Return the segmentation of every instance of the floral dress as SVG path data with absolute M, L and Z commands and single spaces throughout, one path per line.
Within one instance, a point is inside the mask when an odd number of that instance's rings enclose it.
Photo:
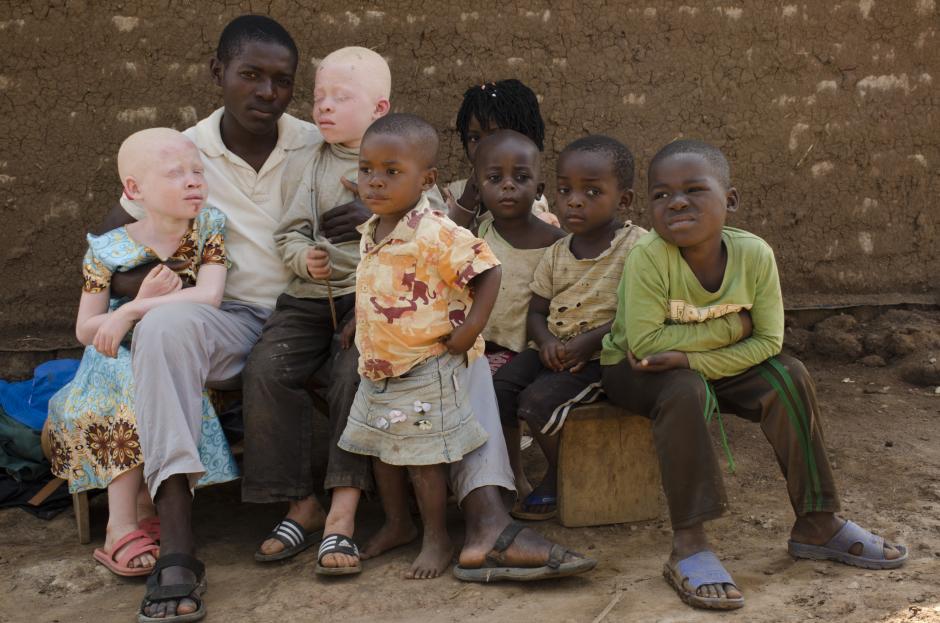
M 134 415 L 134 390 L 129 333 L 115 358 L 102 355 L 92 346 L 86 347 L 78 370 L 73 380 L 54 395 L 49 402 L 48 422 L 51 442 L 51 469 L 56 476 L 68 480 L 70 493 L 107 488 L 113 478 L 144 463 Z M 153 250 L 134 241 L 123 226 L 100 236 L 87 235 L 89 247 L 83 262 L 84 292 L 95 293 L 109 287 L 112 273 L 125 271 L 161 259 Z M 227 264 L 224 242 L 225 217 L 217 208 L 205 207 L 196 217 L 174 254 L 166 260 L 183 266 L 176 270 L 185 284 L 194 285 L 199 266 L 206 264 Z M 205 472 L 197 485 L 205 485 L 229 481 L 238 477 L 238 470 L 208 395 L 204 393 L 202 427 L 199 452 Z M 112 311 L 129 300 L 111 298 L 109 307 Z

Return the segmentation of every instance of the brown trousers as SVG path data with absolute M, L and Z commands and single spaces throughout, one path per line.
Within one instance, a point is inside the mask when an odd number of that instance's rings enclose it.
M 718 460 L 704 415 L 711 390 L 716 397 L 722 413 L 730 413 L 758 423 L 772 447 L 786 481 L 792 507 L 799 517 L 811 512 L 838 512 L 839 502 L 830 465 L 826 453 L 813 382 L 803 364 L 795 358 L 779 354 L 737 376 L 707 383 L 697 372 L 686 369 L 657 373 L 634 372 L 626 360 L 615 365 L 602 367 L 604 389 L 611 401 L 629 410 L 646 415 L 653 420 L 653 434 L 673 528 L 682 529 L 721 516 L 729 506 Z
M 284 294 L 279 297 L 275 310 L 265 325 L 260 339 L 250 353 L 243 375 L 243 388 L 245 432 L 242 495 L 244 501 L 260 503 L 305 498 L 319 489 L 314 467 L 315 432 L 313 403 L 305 385 L 323 364 L 330 364 L 329 385 L 326 392 L 330 419 L 329 459 L 323 488 L 353 487 L 368 491 L 373 489 L 370 458 L 343 451 L 336 444 L 343 431 L 360 378 L 357 370 L 358 352 L 353 345 L 347 350 L 341 349 L 338 333 L 334 332 L 328 300 L 300 299 Z M 354 294 L 335 298 L 336 314 L 342 328 L 345 317 L 354 309 Z

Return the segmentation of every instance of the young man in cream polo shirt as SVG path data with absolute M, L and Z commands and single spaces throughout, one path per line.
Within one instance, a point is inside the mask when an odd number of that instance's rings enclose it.
M 210 190 L 209 203 L 224 212 L 227 218 L 226 240 L 231 264 L 221 309 L 188 304 L 168 305 L 148 313 L 136 328 L 133 352 L 137 421 L 145 462 L 145 478 L 161 519 L 161 557 L 153 572 L 159 586 L 176 585 L 183 587 L 161 595 L 149 588 L 138 620 L 172 620 L 188 615 L 186 620 L 194 620 L 206 611 L 201 597 L 205 587 L 205 567 L 194 557 L 195 547 L 191 526 L 192 486 L 203 470 L 197 450 L 200 427 L 202 390 L 205 384 L 237 377 L 290 276 L 274 246 L 273 233 L 301 179 L 303 169 L 321 139 L 314 125 L 284 114 L 292 97 L 298 56 L 296 46 L 287 31 L 275 21 L 261 16 L 240 16 L 223 29 L 216 56 L 209 62 L 213 79 L 221 88 L 225 106 L 185 132 L 201 151 Z M 122 205 L 131 218 L 139 215 L 138 207 L 123 199 Z M 134 282 L 114 283 L 115 290 L 137 291 Z

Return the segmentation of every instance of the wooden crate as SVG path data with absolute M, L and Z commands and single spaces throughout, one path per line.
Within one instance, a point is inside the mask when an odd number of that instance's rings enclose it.
M 561 433 L 558 472 L 559 521 L 566 527 L 579 527 L 652 520 L 660 515 L 661 483 L 658 460 L 653 444 L 651 423 L 648 418 L 628 412 L 607 402 L 599 402 L 571 409 Z

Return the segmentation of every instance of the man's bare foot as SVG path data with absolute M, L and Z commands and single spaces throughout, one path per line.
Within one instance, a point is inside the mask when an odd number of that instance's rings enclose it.
M 709 545 L 703 524 L 698 524 L 691 528 L 674 530 L 673 539 L 673 547 L 668 564 L 675 568 L 679 561 L 683 560 L 695 554 L 709 549 Z M 693 591 L 690 586 L 688 580 L 683 579 L 683 589 L 688 592 L 693 592 L 700 597 L 737 600 L 743 596 L 733 584 L 706 584 Z
M 302 500 L 291 501 L 286 518 L 298 522 L 308 533 L 323 529 L 326 519 L 326 514 L 316 499 L 312 496 Z M 280 540 L 273 538 L 269 538 L 262 543 L 259 549 L 262 554 L 267 555 L 277 554 L 285 549 L 286 545 Z
M 111 525 L 110 522 L 106 529 L 106 538 L 104 546 L 104 551 L 109 553 L 112 559 L 118 559 L 123 551 L 136 544 L 134 541 L 129 542 L 114 552 L 114 545 L 127 535 L 139 529 L 137 525 Z M 127 566 L 131 568 L 152 568 L 156 562 L 156 557 L 150 553 L 145 553 L 131 559 L 127 562 Z
M 422 549 L 409 570 L 404 577 L 408 579 L 430 579 L 435 578 L 445 571 L 452 561 L 454 548 L 449 538 L 446 534 L 436 538 L 426 532 L 422 544 Z
M 812 545 L 824 545 L 830 541 L 835 534 L 841 530 L 846 521 L 833 513 L 811 513 L 797 518 L 791 530 L 790 539 L 796 542 Z M 883 549 L 885 560 L 894 560 L 901 557 L 903 553 L 886 542 Z M 859 556 L 863 554 L 863 543 L 855 543 L 849 549 L 849 553 Z
M 361 560 L 368 560 L 396 547 L 407 544 L 417 538 L 418 532 L 415 525 L 409 516 L 406 522 L 392 522 L 386 521 L 377 533 L 372 536 L 361 550 Z
M 553 543 L 531 528 L 523 528 L 507 549 L 499 555 L 500 564 L 506 567 L 517 567 L 532 568 L 545 566 L 548 561 Z M 486 556 L 492 552 L 497 539 L 510 521 L 507 515 L 502 521 L 492 522 L 480 527 L 480 532 L 471 534 L 468 530 L 464 546 L 459 555 L 459 565 L 464 568 L 479 568 L 484 565 Z M 568 552 L 561 562 L 570 562 L 583 558 L 576 553 Z

